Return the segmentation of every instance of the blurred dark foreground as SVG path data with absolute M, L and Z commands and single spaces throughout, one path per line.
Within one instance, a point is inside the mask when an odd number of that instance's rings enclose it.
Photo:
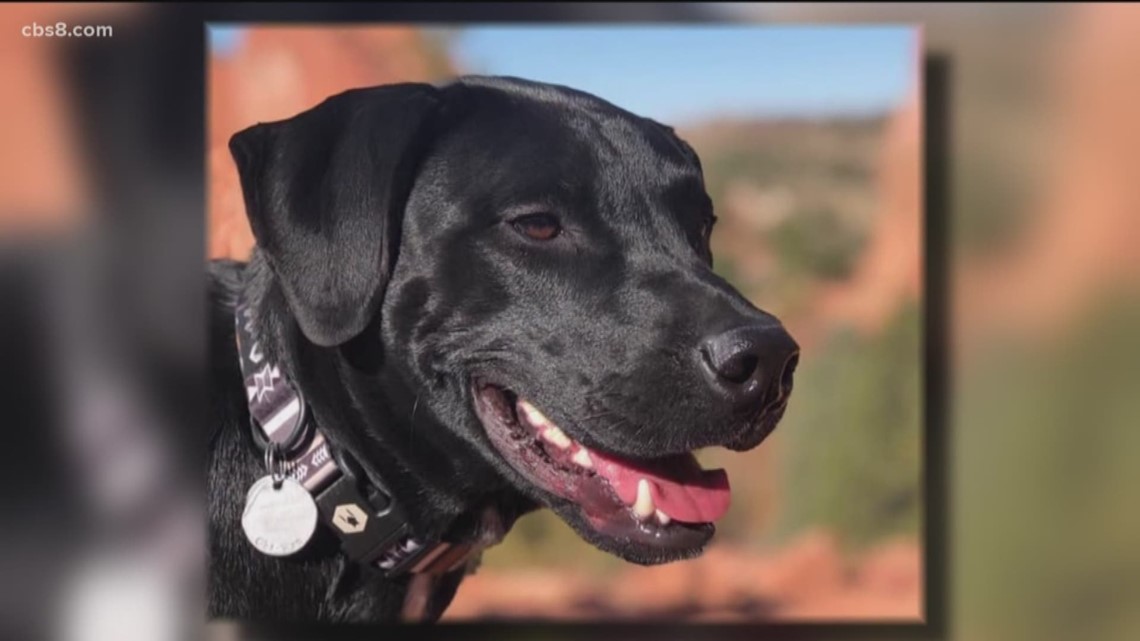
M 198 448 L 201 444 L 203 193 L 203 19 L 265 20 L 269 10 L 226 6 L 108 7 L 15 6 L 0 8 L 5 83 L 0 124 L 9 135 L 0 159 L 4 234 L 0 276 L 6 448 L 0 628 L 5 639 L 145 639 L 199 637 L 201 574 Z M 1140 499 L 1140 371 L 1140 175 L 1140 120 L 1138 8 L 1130 5 L 950 6 L 787 6 L 734 9 L 738 17 L 779 20 L 922 21 L 929 50 L 948 55 L 951 71 L 948 217 L 929 241 L 946 249 L 952 264 L 946 297 L 952 371 L 946 416 L 949 506 L 945 535 L 933 551 L 946 562 L 944 598 L 930 605 L 950 618 L 923 636 L 970 640 L 1131 639 L 1140 637 Z M 514 10 L 539 18 L 682 19 L 712 10 L 655 6 L 484 8 L 431 6 L 431 19 L 490 18 Z M 13 35 L 30 20 L 60 20 L 116 25 L 110 41 L 26 40 Z M 280 9 L 298 20 L 427 18 L 428 8 L 377 4 L 358 17 L 339 5 Z

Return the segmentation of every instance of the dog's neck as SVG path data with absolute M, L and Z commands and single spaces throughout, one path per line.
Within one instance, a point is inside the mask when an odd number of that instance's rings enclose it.
M 253 312 L 252 319 L 261 349 L 271 361 L 277 363 L 304 392 L 312 414 L 335 451 L 350 451 L 373 482 L 389 489 L 397 500 L 406 507 L 412 527 L 426 536 L 485 541 L 503 536 L 518 514 L 531 508 L 520 504 L 520 497 L 497 477 L 493 469 L 473 457 L 454 457 L 454 452 L 466 446 L 420 405 L 423 400 L 392 369 L 370 361 L 365 370 L 354 365 L 350 349 L 367 350 L 368 345 L 349 345 L 330 348 L 320 347 L 305 339 L 291 313 L 282 290 L 265 258 L 256 249 L 247 267 L 243 297 Z M 498 518 L 487 519 L 487 509 L 498 512 Z

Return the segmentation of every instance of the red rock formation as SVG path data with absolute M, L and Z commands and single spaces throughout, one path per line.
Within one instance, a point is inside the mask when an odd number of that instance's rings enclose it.
M 1047 337 L 1062 330 L 1112 283 L 1135 286 L 1140 276 L 1140 165 L 1135 158 L 1140 145 L 1140 83 L 1135 82 L 1140 65 L 1140 42 L 1134 37 L 1140 27 L 1140 6 L 1105 3 L 1069 6 L 1071 29 L 1065 32 L 1047 65 L 1052 63 L 1054 118 L 1045 131 L 1036 132 L 1050 153 L 1044 159 L 1046 178 L 1030 209 L 1032 223 L 1019 244 L 997 263 L 964 265 L 957 279 L 955 308 L 960 314 L 954 323 L 965 336 L 975 328 L 997 325 L 1017 328 L 1020 332 Z
M 140 6 L 95 5 L 80 3 L 12 3 L 0 8 L 0 78 L 4 89 L 0 96 L 0 217 L 0 228 L 59 228 L 77 222 L 77 215 L 89 209 L 91 186 L 76 137 L 78 132 L 57 54 L 64 40 L 59 38 L 22 36 L 23 27 L 54 25 L 61 21 L 73 25 L 124 25 L 123 18 L 144 8 Z
M 886 128 L 876 181 L 879 211 L 869 235 L 869 241 L 850 280 L 827 288 L 822 292 L 816 317 L 829 324 L 849 323 L 865 331 L 876 331 L 891 317 L 903 300 L 920 297 L 923 283 L 922 126 L 921 92 L 918 77 L 920 44 L 915 43 L 915 81 L 907 102 L 892 116 Z
M 464 582 L 444 619 L 523 618 L 597 620 L 663 620 L 676 619 L 697 621 L 830 620 L 919 620 L 922 610 L 922 575 L 921 550 L 913 541 L 895 540 L 853 559 L 843 558 L 833 537 L 820 532 L 808 532 L 781 549 L 762 552 L 724 544 L 714 545 L 699 559 L 653 567 L 624 566 L 611 576 L 566 569 L 560 572 L 482 568 Z

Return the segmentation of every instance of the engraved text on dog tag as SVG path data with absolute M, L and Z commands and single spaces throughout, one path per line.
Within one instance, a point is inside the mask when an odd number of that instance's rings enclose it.
M 288 556 L 301 550 L 313 536 L 318 520 L 318 512 L 315 502 L 307 490 L 293 479 L 284 477 L 279 487 L 274 488 L 273 476 L 266 476 L 257 481 L 247 494 L 246 504 L 242 518 L 242 525 L 248 539 L 257 550 L 267 555 L 278 557 Z

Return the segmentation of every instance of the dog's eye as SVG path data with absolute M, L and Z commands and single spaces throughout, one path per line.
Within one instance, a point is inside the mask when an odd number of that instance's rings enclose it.
M 533 240 L 544 241 L 551 240 L 559 235 L 562 229 L 557 219 L 553 215 L 540 213 L 521 216 L 512 220 L 511 224 L 517 232 Z

